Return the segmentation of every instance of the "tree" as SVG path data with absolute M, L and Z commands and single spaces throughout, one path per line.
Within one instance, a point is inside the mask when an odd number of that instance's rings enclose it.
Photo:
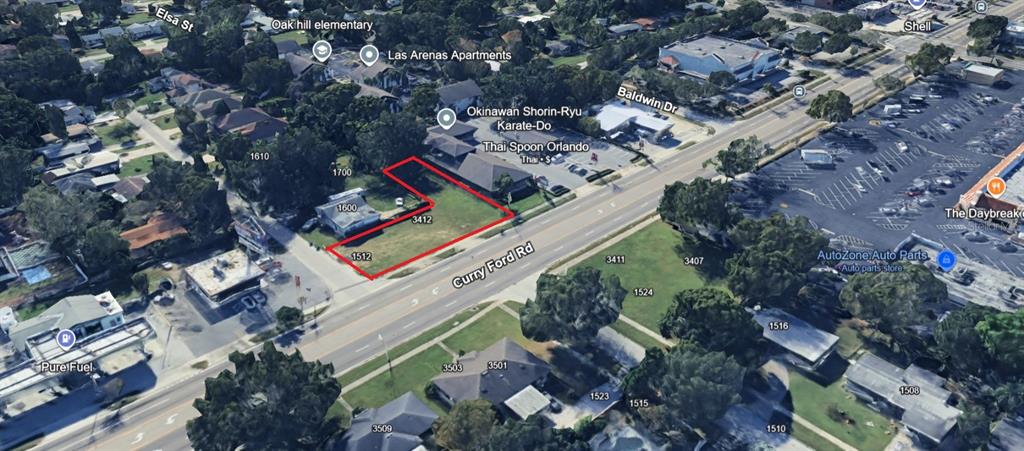
M 252 151 L 262 153 L 268 153 L 271 157 L 265 161 L 249 162 L 245 164 L 252 172 L 237 171 L 238 166 L 228 172 L 232 177 L 233 184 L 249 174 L 259 177 L 256 186 L 259 199 L 271 207 L 287 211 L 302 210 L 318 204 L 328 195 L 339 189 L 344 179 L 331 175 L 331 168 L 337 157 L 336 147 L 320 139 L 307 128 L 302 127 L 290 130 L 271 141 L 258 143 Z
M 277 311 L 275 315 L 278 325 L 278 330 L 282 331 L 282 332 L 294 329 L 302 324 L 304 314 L 300 309 L 289 306 L 282 306 Z
M 502 173 L 494 183 L 495 187 L 495 193 L 501 197 L 506 198 L 510 203 L 511 199 L 509 191 L 514 185 L 514 182 L 511 176 L 506 173 Z
M 358 132 L 357 137 L 358 146 L 356 150 L 359 165 L 366 169 L 378 170 L 408 157 L 421 154 L 422 144 L 427 135 L 424 128 L 411 113 L 385 113 Z
M 942 44 L 935 45 L 926 42 L 922 44 L 917 53 L 906 56 L 906 64 L 916 75 L 927 76 L 941 72 L 949 62 L 954 53 L 953 49 Z
M 42 110 L 30 101 L 16 95 L 0 86 L 0 141 L 11 144 L 19 142 L 26 146 L 34 146 L 42 144 L 39 137 L 47 131 L 46 119 Z
M 422 84 L 413 88 L 409 103 L 406 105 L 405 110 L 425 120 L 431 119 L 435 116 L 435 112 L 438 102 L 437 88 L 432 84 Z
M 751 172 L 756 170 L 758 159 L 770 149 L 767 145 L 762 143 L 755 135 L 750 137 L 733 140 L 726 149 L 721 150 L 715 157 L 704 162 L 703 167 L 711 165 L 721 174 L 729 178 L 733 178 L 740 174 Z
M 985 16 L 970 23 L 967 33 L 968 37 L 974 39 L 973 43 L 969 46 L 968 50 L 977 55 L 987 55 L 992 53 L 992 49 L 995 45 L 997 39 L 1002 35 L 1008 24 L 1008 18 L 1003 16 L 991 15 L 985 15 Z
M 723 11 L 723 15 L 727 28 L 734 31 L 744 29 L 764 18 L 769 12 L 767 8 L 756 0 L 743 0 L 736 8 Z
M 961 376 L 971 375 L 978 376 L 983 376 L 986 370 L 991 367 L 992 361 L 981 335 L 976 328 L 978 324 L 990 315 L 995 313 L 994 310 L 974 304 L 969 304 L 964 308 L 952 312 L 936 326 L 934 336 L 941 359 Z
M 121 4 L 120 0 L 81 0 L 79 7 L 83 17 L 99 17 L 101 23 L 107 23 L 117 18 L 120 12 Z
M 130 258 L 129 243 L 120 237 L 119 233 L 109 221 L 104 221 L 87 229 L 82 240 L 79 253 L 86 273 L 94 275 L 108 271 L 112 278 L 122 279 L 130 275 L 132 265 Z
M 878 272 L 857 274 L 851 277 L 840 293 L 840 299 L 844 307 L 854 315 L 872 324 L 882 332 L 893 334 L 918 324 L 922 320 L 920 309 L 922 304 L 943 301 L 948 297 L 947 287 L 923 265 L 907 265 L 902 272 Z
M 848 96 L 840 91 L 835 90 L 831 90 L 825 94 L 817 96 L 811 103 L 807 111 L 808 115 L 816 119 L 825 120 L 832 122 L 842 122 L 850 119 L 853 115 L 853 106 Z
M 276 97 L 283 94 L 288 84 L 293 79 L 291 70 L 287 62 L 276 58 L 261 58 L 244 65 L 241 83 L 247 90 L 258 98 Z
M 81 38 L 77 31 L 74 20 L 69 20 L 65 26 L 65 34 L 69 40 L 69 44 L 73 49 L 82 48 L 82 43 Z
M 480 448 L 483 451 L 511 451 L 515 450 L 546 451 L 583 451 L 590 450 L 589 444 L 571 429 L 565 428 L 552 428 L 547 425 L 542 417 L 538 415 L 533 415 L 522 421 L 511 420 L 494 428 Z
M 658 395 L 660 379 L 665 370 L 665 351 L 657 347 L 653 347 L 646 350 L 644 357 L 640 364 L 630 370 L 628 374 L 623 378 L 623 392 L 625 396 L 630 399 L 656 399 Z
M 821 37 L 818 35 L 807 31 L 803 31 L 795 36 L 792 45 L 792 49 L 798 53 L 809 54 L 817 52 L 821 44 Z
M 838 33 L 829 37 L 823 44 L 823 50 L 828 53 L 833 54 L 842 52 L 849 48 L 853 41 L 849 35 L 844 33 Z
M 658 212 L 663 220 L 678 227 L 693 227 L 705 230 L 713 235 L 728 229 L 736 223 L 740 217 L 733 206 L 729 201 L 730 188 L 727 183 L 715 182 L 702 178 L 697 178 L 689 183 L 676 182 L 666 187 L 658 208 Z
M 721 352 L 708 352 L 697 345 L 680 344 L 664 355 L 657 353 L 652 357 L 658 360 L 658 364 L 646 367 L 643 371 L 657 370 L 657 374 L 651 374 L 645 379 L 650 386 L 638 391 L 638 387 L 627 385 L 629 391 L 644 393 L 656 393 L 656 398 L 651 400 L 655 406 L 646 413 L 656 429 L 669 432 L 681 430 L 685 427 L 706 427 L 722 416 L 731 406 L 740 402 L 740 395 L 745 369 L 732 358 Z M 642 362 L 633 372 L 645 367 Z
M 144 272 L 138 272 L 132 276 L 131 281 L 132 287 L 137 291 L 144 297 L 149 296 L 149 286 L 150 282 L 148 274 Z
M 990 430 L 992 419 L 986 414 L 984 410 L 976 406 L 969 405 L 957 419 L 957 436 L 964 449 L 976 450 L 985 449 L 990 437 Z
M 441 417 L 434 422 L 433 431 L 437 444 L 446 449 L 453 450 L 472 450 L 479 449 L 485 444 L 488 437 L 497 424 L 497 417 L 488 400 L 478 399 L 457 402 L 446 416 Z
M 760 340 L 762 329 L 738 302 L 722 290 L 711 288 L 701 288 L 681 291 L 675 295 L 672 307 L 659 323 L 660 333 L 664 336 L 698 344 L 707 350 L 724 352 L 740 361 L 753 363 L 757 353 L 757 344 Z
M 1004 312 L 989 316 L 977 324 L 976 329 L 980 335 L 985 346 L 996 362 L 996 368 L 1005 375 L 1020 375 L 1024 370 L 1024 309 L 1013 313 Z
M 527 301 L 520 314 L 522 331 L 525 336 L 537 341 L 562 340 L 573 342 L 587 342 L 596 337 L 599 329 L 615 322 L 618 318 L 626 292 L 615 274 L 603 278 L 599 270 L 589 267 L 575 269 L 564 276 L 542 274 L 538 280 L 536 299 Z
M 66 125 L 64 119 L 64 115 L 63 111 L 56 107 L 49 105 L 43 108 L 48 127 L 48 130 L 56 136 L 62 139 L 66 139 L 68 136 Z
M 95 197 L 89 193 L 61 196 L 53 189 L 42 185 L 38 185 L 27 191 L 19 208 L 24 212 L 29 227 L 37 236 L 50 243 L 51 247 L 57 249 L 64 249 L 67 253 L 78 249 L 82 238 L 89 226 L 95 223 L 98 208 L 95 204 Z
M 151 181 L 144 195 L 147 199 L 155 201 L 162 211 L 174 212 L 182 221 L 192 240 L 201 243 L 213 238 L 231 222 L 230 210 L 227 204 L 226 192 L 219 189 L 217 181 L 195 171 L 188 165 L 166 159 L 156 159 L 148 176 Z
M 59 12 L 55 6 L 38 3 L 29 3 L 15 9 L 15 18 L 19 24 L 18 31 L 18 35 L 22 37 L 38 35 L 49 36 L 57 29 Z
M 874 80 L 874 85 L 887 92 L 894 92 L 902 89 L 904 85 L 902 80 L 890 74 L 885 74 Z
M 544 12 L 548 11 L 555 6 L 555 0 L 539 0 L 535 2 L 535 4 L 539 11 Z
M 206 379 L 204 397 L 194 401 L 193 405 L 200 415 L 186 423 L 186 431 L 192 446 L 198 451 L 235 449 L 258 450 L 299 449 L 318 449 L 341 428 L 338 420 L 327 416 L 328 410 L 336 401 L 341 392 L 341 386 L 335 377 L 333 364 L 304 361 L 300 352 L 285 355 L 268 340 L 258 354 L 233 352 L 229 357 L 236 371 L 224 370 L 216 377 Z
M 17 205 L 26 189 L 32 184 L 34 177 L 31 167 L 34 155 L 31 149 L 19 145 L 14 142 L 5 142 L 0 139 L 0 167 L 4 167 L 4 176 L 0 178 L 0 207 L 6 207 Z
M 736 79 L 734 75 L 727 71 L 716 71 L 709 74 L 708 82 L 717 87 L 723 89 L 727 88 L 731 86 L 736 83 Z
M 776 303 L 786 303 L 795 298 L 807 272 L 818 262 L 818 253 L 827 247 L 829 241 L 810 225 L 806 218 L 800 217 L 789 218 L 776 214 L 765 220 L 744 219 L 736 225 L 730 234 L 731 240 L 741 251 L 726 261 L 727 283 L 732 291 L 743 298 Z
M 762 37 L 770 37 L 776 34 L 784 32 L 787 27 L 786 21 L 772 17 L 768 17 L 752 24 L 751 29 L 754 33 Z

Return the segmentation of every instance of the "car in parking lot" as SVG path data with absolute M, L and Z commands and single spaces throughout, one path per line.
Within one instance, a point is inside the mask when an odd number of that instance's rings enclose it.
M 909 151 L 909 146 L 906 142 L 901 140 L 902 141 L 897 141 L 896 144 L 897 150 L 901 152 L 905 152 Z
M 579 166 L 575 164 L 571 164 L 568 166 L 568 170 L 572 173 L 582 177 L 586 176 L 588 172 L 586 169 Z

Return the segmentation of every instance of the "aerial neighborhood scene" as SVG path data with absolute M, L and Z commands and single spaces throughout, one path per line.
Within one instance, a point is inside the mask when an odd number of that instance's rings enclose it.
M 1024 130 L 1024 2 L 1016 0 L 153 0 L 5 0 L 0 12 L 0 450 L 317 450 L 386 451 L 469 450 L 819 450 L 1024 450 Z

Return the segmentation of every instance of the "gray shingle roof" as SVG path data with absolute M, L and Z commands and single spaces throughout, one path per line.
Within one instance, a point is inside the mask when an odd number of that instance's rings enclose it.
M 996 451 L 1011 451 L 1024 449 L 1024 421 L 1019 421 L 1005 418 L 997 422 L 991 433 L 989 449 Z
M 25 348 L 26 339 L 41 333 L 68 328 L 108 316 L 108 312 L 99 303 L 95 296 L 89 295 L 79 295 L 65 298 L 59 301 L 38 316 L 19 323 L 10 329 L 10 337 L 16 348 L 20 350 Z
M 279 55 L 293 53 L 298 52 L 302 48 L 296 41 L 292 40 L 286 40 L 284 41 L 280 41 L 275 43 Z
M 546 377 L 550 370 L 546 363 L 524 349 L 508 338 L 504 338 L 483 351 L 469 353 L 458 360 L 463 366 L 463 371 L 458 373 L 445 373 L 433 379 L 435 386 L 456 402 L 466 400 L 485 399 L 495 405 L 500 404 L 527 386 Z M 503 361 L 507 362 L 507 370 L 488 370 L 488 362 Z
M 424 143 L 436 150 L 452 157 L 459 157 L 474 151 L 475 147 L 449 135 L 430 133 Z
M 379 408 L 365 410 L 354 418 L 350 427 L 335 449 L 343 449 L 361 451 L 409 451 L 419 446 L 422 441 L 419 436 L 429 430 L 438 416 L 411 392 L 407 392 L 401 396 Z M 373 425 L 389 425 L 393 431 L 389 433 L 376 432 L 372 430 Z
M 531 177 L 530 173 L 523 171 L 496 157 L 486 154 L 468 153 L 456 172 L 459 176 L 479 187 L 489 191 L 496 191 L 495 184 L 503 174 L 509 175 L 514 183 Z
M 437 91 L 441 101 L 446 104 L 451 104 L 461 100 L 482 95 L 482 91 L 475 81 L 471 80 L 466 80 L 460 82 L 440 87 Z
M 754 320 L 762 326 L 764 337 L 791 352 L 812 363 L 817 362 L 828 354 L 839 340 L 838 336 L 820 330 L 806 322 L 782 310 L 771 308 L 754 313 Z M 775 330 L 769 327 L 769 323 L 789 323 L 789 328 L 785 330 Z

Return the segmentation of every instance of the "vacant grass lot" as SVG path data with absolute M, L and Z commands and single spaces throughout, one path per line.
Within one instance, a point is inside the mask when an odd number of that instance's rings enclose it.
M 708 285 L 692 267 L 686 266 L 674 250 L 680 240 L 679 233 L 661 221 L 656 221 L 578 264 L 577 267 L 591 266 L 600 270 L 606 275 L 614 274 L 619 277 L 624 288 L 629 292 L 625 298 L 622 314 L 655 331 L 659 329 L 658 323 L 671 306 L 674 295 L 685 289 L 699 288 Z M 632 291 L 637 288 L 653 288 L 653 297 L 636 297 Z M 606 264 L 606 256 L 621 255 L 626 259 L 624 264 Z
M 296 41 L 299 45 L 303 45 L 307 43 L 309 39 L 307 35 L 304 32 L 297 30 L 274 35 L 271 38 L 273 42 L 280 42 L 290 40 Z
M 827 386 L 823 386 L 795 371 L 789 371 L 789 379 L 794 413 L 806 419 L 837 438 L 862 450 L 870 451 L 884 449 L 891 440 L 893 430 L 887 418 L 865 406 L 843 388 L 843 378 L 839 378 Z M 834 420 L 830 415 L 830 411 L 844 411 L 849 421 L 846 423 Z
M 155 119 L 153 121 L 160 129 L 164 130 L 168 130 L 177 128 L 178 124 L 174 115 L 175 114 L 169 114 L 162 116 Z
M 444 414 L 444 409 L 426 397 L 425 389 L 433 377 L 440 373 L 441 365 L 453 361 L 453 356 L 439 346 L 435 345 L 412 358 L 394 366 L 392 372 L 382 374 L 348 392 L 343 388 L 343 398 L 353 407 L 360 407 L 364 408 L 379 407 L 408 391 L 412 391 L 415 395 L 438 413 Z
M 150 155 L 135 158 L 122 164 L 121 175 L 126 176 L 133 176 L 146 174 L 152 170 L 153 162 L 154 159 L 164 159 L 169 158 L 166 154 L 162 153 Z
M 462 189 L 448 182 L 430 175 L 421 177 L 411 185 L 434 200 L 436 204 L 434 208 L 423 214 L 431 217 L 432 222 L 428 224 L 415 224 L 411 219 L 388 227 L 368 237 L 358 240 L 336 250 L 343 255 L 348 256 L 355 252 L 370 252 L 373 260 L 357 262 L 360 267 L 371 274 L 378 272 L 415 256 L 420 253 L 436 247 L 503 217 L 502 212 Z M 412 180 L 400 174 L 403 180 Z

